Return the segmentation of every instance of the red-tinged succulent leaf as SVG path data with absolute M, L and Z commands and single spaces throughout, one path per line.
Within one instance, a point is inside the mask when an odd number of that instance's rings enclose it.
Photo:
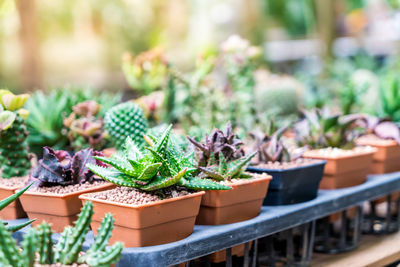
M 397 125 L 392 122 L 385 121 L 380 123 L 375 127 L 374 131 L 377 136 L 383 139 L 392 139 L 399 143 L 400 145 L 400 131 Z
M 51 147 L 44 147 L 43 159 L 39 160 L 37 168 L 33 171 L 32 176 L 33 177 L 40 180 L 42 186 L 44 184 L 57 185 L 69 185 L 73 183 L 71 172 L 71 158 L 64 153 L 54 151 Z M 62 157 L 60 156 L 62 153 Z
M 72 171 L 72 178 L 75 184 L 81 184 L 87 181 L 91 182 L 93 177 L 94 173 L 88 169 L 86 165 L 89 163 L 92 164 L 96 164 L 97 160 L 93 158 L 93 149 L 89 148 L 79 151 L 73 156 L 72 161 L 71 169 Z

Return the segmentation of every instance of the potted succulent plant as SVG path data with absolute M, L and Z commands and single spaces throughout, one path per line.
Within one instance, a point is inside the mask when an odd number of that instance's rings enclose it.
M 305 158 L 301 158 L 305 151 L 305 147 L 299 148 L 290 148 L 288 142 L 284 142 L 282 135 L 286 131 L 287 127 L 283 127 L 273 132 L 272 134 L 268 133 L 263 136 L 254 132 L 251 137 L 255 138 L 258 155 L 252 163 L 252 166 L 248 167 L 248 172 L 265 173 L 271 174 L 273 178 L 269 186 L 267 195 L 264 201 L 264 205 L 279 205 L 292 204 L 310 200 L 317 196 L 319 185 L 323 175 L 324 166 L 327 161 Z
M 119 186 L 111 190 L 83 195 L 79 197 L 84 201 L 93 201 L 95 214 L 92 224 L 93 229 L 99 225 L 101 216 L 107 212 L 111 212 L 117 221 L 113 240 L 122 240 L 126 246 L 132 247 L 156 245 L 176 241 L 186 237 L 192 233 L 202 196 L 204 192 L 197 190 L 205 190 L 210 189 L 223 190 L 231 188 L 207 179 L 202 179 L 191 175 L 197 170 L 193 166 L 194 159 L 193 154 L 186 154 L 170 140 L 171 125 L 158 137 L 148 135 L 145 139 L 148 145 L 141 150 L 130 137 L 126 139 L 124 149 L 109 158 L 95 156 L 96 159 L 111 166 L 109 169 L 100 165 L 92 164 L 87 164 L 88 168 L 104 179 Z
M 228 122 L 225 133 L 218 129 L 214 129 L 210 135 L 205 137 L 204 143 L 199 143 L 193 138 L 188 137 L 190 141 L 199 151 L 198 168 L 201 172 L 200 176 L 206 178 L 212 179 L 223 185 L 232 187 L 232 190 L 222 191 L 213 190 L 207 191 L 202 200 L 199 214 L 195 224 L 214 225 L 225 224 L 237 222 L 249 219 L 258 215 L 261 209 L 262 203 L 266 195 L 269 183 L 272 177 L 266 174 L 254 174 L 246 173 L 245 171 L 252 158 L 256 155 L 256 152 L 245 156 L 244 151 L 241 147 L 243 144 L 232 131 L 231 124 Z
M 378 150 L 374 153 L 372 166 L 371 173 L 376 174 L 380 174 L 400 171 L 400 129 L 396 124 L 390 121 L 385 121 L 373 116 L 365 115 L 360 115 L 359 125 L 365 129 L 365 134 L 360 137 L 356 140 L 356 144 L 362 146 L 370 146 L 375 148 Z
M 106 133 L 103 127 L 104 124 L 102 118 L 98 117 L 99 112 L 101 107 L 96 101 L 88 100 L 83 102 L 79 103 L 73 107 L 73 111 L 63 122 L 65 127 L 64 131 L 69 140 L 71 147 L 73 151 L 78 151 L 90 147 L 94 149 L 99 151 L 105 148 L 106 142 Z
M 355 131 L 354 124 L 356 120 L 352 115 L 347 116 L 333 115 L 326 109 L 322 110 L 304 111 L 305 118 L 295 125 L 296 138 L 299 145 L 307 145 L 313 149 L 305 152 L 303 157 L 307 158 L 322 159 L 327 161 L 324 171 L 324 175 L 320 185 L 321 189 L 333 189 L 354 186 L 365 182 L 368 173 L 369 173 L 372 162 L 373 155 L 376 150 L 371 147 L 355 147 L 355 139 L 357 135 Z
M 61 232 L 65 226 L 72 224 L 76 219 L 82 204 L 78 197 L 80 194 L 112 188 L 113 185 L 95 176 L 86 166 L 87 163 L 97 163 L 93 156 L 102 154 L 89 148 L 77 152 L 72 156 L 67 152 L 62 150 L 56 151 L 48 147 L 44 147 L 43 159 L 38 162 L 38 166 L 32 171 L 31 178 L 35 183 L 20 199 L 23 207 L 29 218 L 37 218 L 36 224 L 46 221 L 53 224 L 55 232 Z
M 0 90 L 0 177 L 0 198 L 5 198 L 14 194 L 15 190 L 24 186 L 29 178 L 28 175 L 31 167 L 29 151 L 26 140 L 28 133 L 26 129 L 25 120 L 29 112 L 22 108 L 29 97 L 27 94 L 19 95 L 15 95 L 7 90 Z M 18 199 L 0 212 L 1 217 L 8 220 L 26 217 L 26 214 L 23 210 L 20 202 Z
M 107 248 L 112 233 L 114 220 L 111 214 L 107 214 L 104 218 L 92 245 L 88 249 L 87 251 L 83 252 L 83 244 L 90 227 L 90 223 L 93 213 L 93 207 L 91 203 L 87 202 L 80 213 L 74 227 L 69 226 L 64 229 L 57 244 L 53 244 L 52 235 L 53 231 L 48 223 L 44 222 L 35 228 L 30 228 L 25 235 L 19 246 L 1 221 L 0 222 L 0 253 L 0 266 L 18 267 L 23 266 L 29 267 L 38 266 L 79 266 L 102 267 L 110 266 L 118 261 L 123 249 L 123 245 L 120 241 Z

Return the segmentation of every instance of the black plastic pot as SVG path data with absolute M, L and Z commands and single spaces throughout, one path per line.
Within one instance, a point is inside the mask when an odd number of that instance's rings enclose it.
M 311 200 L 317 196 L 319 184 L 323 176 L 324 167 L 327 161 L 320 161 L 304 166 L 287 169 L 266 169 L 255 167 L 248 167 L 248 172 L 262 173 L 266 172 L 273 177 L 269 186 L 267 195 L 262 205 L 282 205 L 293 204 Z

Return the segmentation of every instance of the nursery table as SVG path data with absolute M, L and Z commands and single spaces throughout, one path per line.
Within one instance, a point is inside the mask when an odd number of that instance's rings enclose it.
M 317 198 L 310 201 L 298 204 L 279 206 L 263 206 L 260 215 L 252 219 L 242 222 L 232 224 L 216 226 L 195 226 L 193 234 L 182 240 L 167 244 L 149 247 L 133 248 L 125 248 L 121 259 L 117 266 L 146 266 L 150 267 L 169 266 L 182 263 L 225 249 L 254 240 L 322 218 L 331 214 L 379 197 L 400 190 L 400 172 L 390 174 L 371 176 L 366 183 L 354 187 L 335 190 L 320 190 Z M 93 238 L 90 232 L 86 242 L 93 242 Z

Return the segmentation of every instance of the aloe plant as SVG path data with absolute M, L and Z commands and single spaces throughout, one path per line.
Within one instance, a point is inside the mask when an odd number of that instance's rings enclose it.
M 301 146 L 308 146 L 314 149 L 333 147 L 345 149 L 350 149 L 354 147 L 354 142 L 358 134 L 355 130 L 355 126 L 354 122 L 358 119 L 351 115 L 343 116 L 339 114 L 331 114 L 328 109 L 316 109 L 309 111 L 303 110 L 305 118 L 295 124 L 294 128 L 297 143 Z
M 193 164 L 193 154 L 186 154 L 175 145 L 171 143 L 170 136 L 172 126 L 169 126 L 160 137 L 149 135 L 144 137 L 148 145 L 142 150 L 128 137 L 125 143 L 124 150 L 114 155 L 110 158 L 94 156 L 94 158 L 102 162 L 111 166 L 111 169 L 94 164 L 87 164 L 87 167 L 93 172 L 104 179 L 116 185 L 135 188 L 145 191 L 150 191 L 161 190 L 168 187 L 175 186 L 180 186 L 195 190 L 222 190 L 230 188 L 206 179 L 202 179 L 194 176 L 196 169 Z
M 76 222 L 74 223 L 74 227 L 68 226 L 65 228 L 57 244 L 54 245 L 52 238 L 53 231 L 48 223 L 44 222 L 35 228 L 31 228 L 25 236 L 19 248 L 15 241 L 11 236 L 10 232 L 6 230 L 4 224 L 0 221 L 0 253 L 0 266 L 23 267 L 31 267 L 36 266 L 35 263 L 44 264 L 52 264 L 59 263 L 64 265 L 81 264 L 86 264 L 92 267 L 101 267 L 110 266 L 117 261 L 121 254 L 123 247 L 122 242 L 116 242 L 112 247 L 107 247 L 110 238 L 112 234 L 114 220 L 111 214 L 106 214 L 102 221 L 94 242 L 84 254 L 82 245 L 85 240 L 86 235 L 90 228 L 90 224 L 93 213 L 93 206 L 91 202 L 86 202 L 81 211 Z
M 32 184 L 32 183 L 28 185 L 27 186 L 16 193 L 0 201 L 0 211 L 5 208 L 11 203 L 16 200 L 26 191 L 27 191 Z M 34 219 L 33 219 L 26 222 L 16 225 L 11 226 L 7 226 L 6 227 L 7 223 L 4 223 L 6 230 L 13 232 L 17 231 L 30 224 L 36 220 Z M 1 219 L 0 221 L 1 223 Z

